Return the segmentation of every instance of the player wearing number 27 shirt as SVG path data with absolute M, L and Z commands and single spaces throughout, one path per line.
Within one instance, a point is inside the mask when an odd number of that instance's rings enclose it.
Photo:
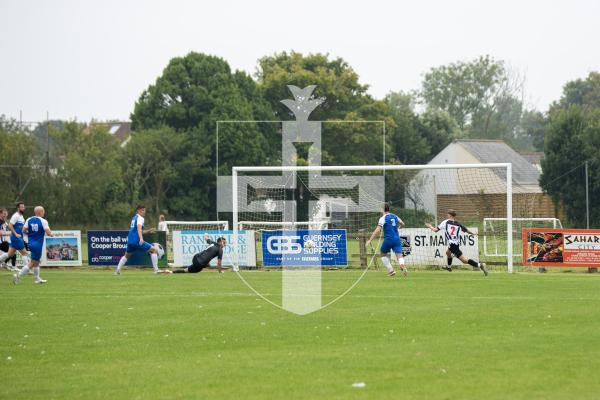
M 428 223 L 425 225 L 434 232 L 443 231 L 448 244 L 448 248 L 446 252 L 447 258 L 447 265 L 444 269 L 450 272 L 452 271 L 452 255 L 456 256 L 461 262 L 480 268 L 486 277 L 488 274 L 485 264 L 465 257 L 460 249 L 460 235 L 463 231 L 468 234 L 477 235 L 476 233 L 470 231 L 455 219 L 457 214 L 455 210 L 450 209 L 447 213 L 447 219 L 441 222 L 437 228 Z

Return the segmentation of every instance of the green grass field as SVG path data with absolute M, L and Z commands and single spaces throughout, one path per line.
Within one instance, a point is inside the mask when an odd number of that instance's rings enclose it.
M 8 271 L 0 273 L 0 334 L 0 399 L 60 399 L 83 398 L 128 399 L 196 399 L 219 398 L 258 399 L 346 399 L 350 398 L 399 399 L 598 399 L 600 388 L 597 372 L 600 368 L 600 277 L 596 274 L 513 274 L 494 272 L 487 278 L 476 272 L 414 272 L 407 278 L 388 279 L 383 272 L 368 272 L 350 293 L 320 311 L 302 317 L 276 308 L 254 294 L 233 272 L 221 277 L 212 272 L 190 275 L 154 275 L 147 271 L 129 270 L 117 278 L 107 270 L 43 271 L 48 284 L 37 286 L 29 276 L 13 288 Z M 327 282 L 322 302 L 329 302 L 360 274 L 356 272 L 323 272 Z M 247 278 L 276 299 L 281 292 L 281 272 L 244 272 Z M 363 382 L 364 388 L 354 388 L 352 384 Z

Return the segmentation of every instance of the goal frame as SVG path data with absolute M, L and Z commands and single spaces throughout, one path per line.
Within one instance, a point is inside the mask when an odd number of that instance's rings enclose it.
M 484 217 L 483 220 L 483 230 L 484 236 L 483 235 L 484 256 L 504 256 L 508 257 L 508 254 L 488 254 L 487 250 L 488 248 L 488 237 L 486 229 L 486 222 L 501 221 L 507 221 L 507 236 L 512 236 L 512 229 L 514 226 L 513 222 L 527 221 L 536 222 L 552 222 L 552 229 L 562 229 L 562 223 L 559 218 L 553 217 L 524 217 L 512 218 L 509 230 L 508 222 L 508 218 L 496 217 Z M 513 251 L 512 257 L 517 258 L 521 257 L 521 253 L 514 253 Z
M 197 224 L 195 225 L 202 224 L 211 225 L 211 224 L 215 225 L 222 224 L 224 225 L 226 229 L 224 230 L 228 230 L 229 224 L 229 222 L 225 220 L 226 221 L 176 221 L 169 220 L 165 221 L 168 227 L 170 223 L 171 224 L 190 225 L 192 225 Z
M 229 230 L 229 221 L 215 221 L 217 220 L 209 221 L 176 221 L 168 220 L 164 222 L 166 222 L 167 228 L 167 232 L 166 237 L 168 257 L 172 257 L 174 256 L 174 251 L 172 246 L 173 238 L 173 232 L 178 231 L 184 231 L 179 229 L 175 230 L 170 228 L 170 224 L 177 225 L 175 224 L 192 226 L 195 225 L 222 225 L 224 228 L 224 230 Z M 167 260 L 169 263 L 170 259 L 168 258 Z
M 513 215 L 512 210 L 513 206 L 512 167 L 512 163 L 474 163 L 472 164 L 436 164 L 414 165 L 368 165 L 338 166 L 262 166 L 258 167 L 246 166 L 236 166 L 232 167 L 232 179 L 233 243 L 234 247 L 237 242 L 237 234 L 239 225 L 238 214 L 238 173 L 243 172 L 285 172 L 314 171 L 318 172 L 331 171 L 381 171 L 384 173 L 388 171 L 411 170 L 458 169 L 497 168 L 506 168 L 506 196 L 507 208 L 506 212 L 507 226 L 507 231 L 512 232 L 512 227 Z M 507 234 L 507 267 L 508 273 L 513 273 L 513 239 L 512 234 Z M 237 262 L 236 252 L 234 248 L 234 264 Z
M 286 228 L 298 229 L 296 228 L 301 225 L 305 225 L 309 226 L 313 222 L 307 221 L 297 221 L 293 222 L 277 221 L 239 221 L 237 226 L 239 227 L 238 231 L 252 230 L 252 225 L 272 225 L 275 229 L 272 230 L 276 230 Z

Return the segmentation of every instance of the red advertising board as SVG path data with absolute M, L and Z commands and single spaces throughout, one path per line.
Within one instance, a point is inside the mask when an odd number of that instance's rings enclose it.
M 600 266 L 600 230 L 574 229 L 555 229 L 533 228 L 522 230 L 522 244 L 523 264 L 530 266 L 582 267 L 596 267 Z

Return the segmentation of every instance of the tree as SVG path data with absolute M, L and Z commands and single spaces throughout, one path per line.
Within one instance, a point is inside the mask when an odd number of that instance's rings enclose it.
M 571 105 L 579 105 L 588 108 L 600 108 L 600 72 L 595 71 L 590 73 L 586 79 L 578 79 L 567 83 L 563 89 L 563 94 L 560 100 L 551 106 L 551 111 L 558 109 L 562 109 L 567 108 Z
M 516 142 L 518 140 L 517 147 L 522 148 L 531 148 L 536 151 L 544 151 L 544 142 L 547 123 L 547 119 L 541 112 L 533 110 L 525 110 L 522 116 L 520 127 L 521 132 L 517 137 Z
M 228 64 L 221 58 L 192 52 L 185 56 L 172 59 L 159 78 L 143 92 L 136 104 L 131 117 L 133 130 L 172 128 L 162 132 L 167 135 L 182 135 L 182 149 L 177 156 L 178 161 L 174 165 L 175 171 L 169 178 L 169 199 L 164 204 L 172 216 L 202 219 L 214 218 L 216 195 L 216 121 L 233 120 L 272 120 L 273 116 L 268 103 L 262 99 L 254 81 L 243 72 L 232 73 Z M 272 139 L 269 135 L 275 135 L 275 127 L 266 132 L 248 124 L 219 137 L 219 174 L 231 175 L 231 165 L 259 165 L 271 153 Z
M 459 132 L 453 119 L 443 111 L 429 110 L 419 116 L 414 110 L 415 99 L 412 95 L 400 92 L 392 92 L 385 97 L 391 114 L 395 122 L 395 126 L 390 133 L 396 159 L 405 164 L 420 164 L 428 162 L 454 139 L 459 137 Z
M 0 180 L 1 184 L 0 197 L 0 204 L 8 208 L 12 208 L 16 200 L 21 200 L 26 196 L 33 201 L 38 201 L 40 197 L 35 187 L 43 180 L 45 168 L 41 163 L 43 156 L 36 140 L 29 131 L 22 126 L 15 120 L 0 116 Z
M 572 105 L 567 108 L 553 111 L 550 115 L 545 144 L 545 154 L 542 160 L 542 174 L 540 180 L 541 187 L 550 194 L 556 204 L 564 205 L 569 224 L 574 227 L 581 228 L 586 227 L 586 218 L 585 214 L 586 206 L 584 166 L 583 162 L 588 161 L 591 179 L 589 188 L 590 204 L 597 204 L 600 197 L 600 157 L 596 149 L 600 148 L 600 108 L 586 109 L 579 105 Z M 590 207 L 590 225 L 600 227 L 600 211 L 595 207 Z
M 67 122 L 62 130 L 51 130 L 54 146 L 53 150 L 61 164 L 51 166 L 55 172 L 48 175 L 45 188 L 46 204 L 53 210 L 52 217 L 56 224 L 66 226 L 122 226 L 123 222 L 132 213 L 132 207 L 124 198 L 124 186 L 122 164 L 122 153 L 120 145 L 104 128 L 96 127 L 89 128 L 76 122 Z
M 501 139 L 515 144 L 523 141 L 517 136 L 524 131 L 519 129 L 524 108 L 521 100 L 524 82 L 523 78 L 510 71 L 502 61 L 498 61 L 489 56 L 483 56 L 472 61 L 453 63 L 432 69 L 425 75 L 420 95 L 428 110 L 441 110 L 446 112 L 456 121 L 458 128 L 464 131 L 468 137 L 487 139 Z
M 261 58 L 256 76 L 262 94 L 270 104 L 275 113 L 276 119 L 287 120 L 294 120 L 294 114 L 280 101 L 292 97 L 287 85 L 294 85 L 300 88 L 316 85 L 311 97 L 324 101 L 310 113 L 309 119 L 317 121 L 332 121 L 322 125 L 322 165 L 367 164 L 382 162 L 382 124 L 371 124 L 357 123 L 351 121 L 385 121 L 387 130 L 393 128 L 394 122 L 390 117 L 387 105 L 382 101 L 375 100 L 367 94 L 368 86 L 360 83 L 358 75 L 347 62 L 340 58 L 331 59 L 327 54 L 311 54 L 305 55 L 295 52 L 283 52 Z M 386 151 L 391 156 L 391 147 L 386 143 Z M 300 164 L 307 161 L 300 159 Z M 345 121 L 340 123 L 334 121 Z
M 157 215 L 164 211 L 169 212 L 163 205 L 167 203 L 169 194 L 173 187 L 177 173 L 180 156 L 185 152 L 184 144 L 185 138 L 183 134 L 175 132 L 172 128 L 164 127 L 163 128 L 144 130 L 133 133 L 125 148 L 125 170 L 124 181 L 128 183 L 125 188 L 130 204 L 141 202 L 150 205 L 150 209 Z
M 485 107 L 491 106 L 500 88 L 507 79 L 503 64 L 486 55 L 470 62 L 457 62 L 431 69 L 425 76 L 422 85 L 421 95 L 428 108 L 439 109 L 446 111 L 453 117 L 461 129 L 465 129 L 475 116 L 482 112 Z
M 586 79 L 578 79 L 564 84 L 562 97 L 551 105 L 548 115 L 544 151 L 545 155 L 542 164 L 543 173 L 540 180 L 543 189 L 551 195 L 555 202 L 564 206 L 570 225 L 577 227 L 586 227 L 585 180 L 584 162 L 588 161 L 589 173 L 589 196 L 590 204 L 597 204 L 600 199 L 600 157 L 597 151 L 600 145 L 600 72 L 591 72 Z M 595 207 L 590 207 L 590 225 L 600 227 L 600 211 Z

